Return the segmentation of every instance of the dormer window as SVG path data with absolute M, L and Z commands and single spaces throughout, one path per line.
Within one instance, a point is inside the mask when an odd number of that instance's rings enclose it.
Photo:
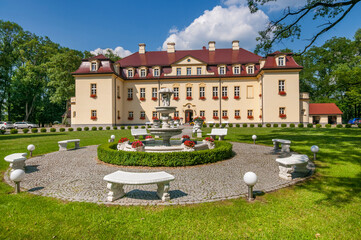
M 97 63 L 96 62 L 92 62 L 91 65 L 91 71 L 97 71 Z
M 128 73 L 128 77 L 130 78 L 134 76 L 133 71 L 134 70 L 130 69 L 126 72 Z
M 145 69 L 141 69 L 140 72 L 140 77 L 146 77 L 146 70 Z
M 234 74 L 240 74 L 240 67 L 239 66 L 235 66 L 234 69 Z
M 225 73 L 225 68 L 226 67 L 223 66 L 219 67 L 219 73 L 220 75 L 224 75 Z
M 157 68 L 156 67 L 153 71 L 154 78 L 155 77 L 161 76 L 160 75 L 160 70 Z
M 181 74 L 181 68 L 177 68 L 176 71 L 177 76 L 180 76 Z
M 191 68 L 188 67 L 186 70 L 187 70 L 187 75 L 191 75 Z
M 285 57 L 284 56 L 280 56 L 279 58 L 278 56 L 278 66 L 285 66 Z
M 247 65 L 247 74 L 254 74 L 254 66 L 253 65 L 249 65 L 248 67 Z

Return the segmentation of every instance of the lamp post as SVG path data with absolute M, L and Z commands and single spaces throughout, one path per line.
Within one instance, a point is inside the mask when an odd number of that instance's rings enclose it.
M 254 142 L 255 145 L 256 143 L 257 136 L 256 135 L 252 135 L 252 138 Z
M 10 176 L 10 180 L 14 181 L 16 186 L 15 189 L 17 194 L 18 193 L 20 192 L 20 183 L 23 179 L 25 177 L 25 173 L 24 170 L 20 169 L 15 169 L 15 170 L 11 172 Z
M 314 160 L 316 160 L 316 155 L 319 151 L 319 147 L 317 145 L 313 145 L 311 148 L 312 153 L 313 151 L 314 156 Z
M 30 153 L 30 157 L 32 157 L 32 153 L 35 149 L 35 146 L 32 144 L 31 144 L 27 146 L 27 149 Z
M 256 183 L 258 179 L 257 175 L 253 172 L 246 172 L 243 178 L 245 183 L 247 184 L 248 188 L 248 201 L 252 201 L 254 200 L 253 195 L 253 187 Z
M 109 142 L 114 142 L 115 136 L 116 135 L 111 135 Z

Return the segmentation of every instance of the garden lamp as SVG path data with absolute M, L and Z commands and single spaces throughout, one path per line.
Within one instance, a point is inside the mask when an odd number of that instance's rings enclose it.
M 35 146 L 32 144 L 31 144 L 27 146 L 27 149 L 30 153 L 30 157 L 32 157 L 32 153 L 35 149 Z
M 244 175 L 243 179 L 246 184 L 247 184 L 248 188 L 248 201 L 252 201 L 254 200 L 253 195 L 253 187 L 256 183 L 258 179 L 257 175 L 253 172 L 248 172 Z
M 254 142 L 255 145 L 256 143 L 257 136 L 256 135 L 252 135 L 252 138 Z
M 114 142 L 115 136 L 116 135 L 111 135 L 109 143 L 110 142 Z
M 14 181 L 16 186 L 15 189 L 16 189 L 16 193 L 19 193 L 20 191 L 20 183 L 23 179 L 25 176 L 25 171 L 21 169 L 16 169 L 12 171 L 10 175 L 10 180 Z
M 319 151 L 319 147 L 317 145 L 313 145 L 311 148 L 312 153 L 313 151 L 314 156 L 314 160 L 316 160 L 316 155 Z

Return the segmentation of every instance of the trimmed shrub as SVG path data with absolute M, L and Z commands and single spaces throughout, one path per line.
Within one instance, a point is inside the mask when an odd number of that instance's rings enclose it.
M 358 124 L 358 128 L 361 128 L 361 124 Z
M 209 127 L 212 128 L 213 128 L 214 124 L 210 124 Z
M 313 124 L 312 123 L 308 123 L 307 126 L 307 128 L 313 128 Z
M 151 128 L 151 125 L 148 125 L 147 128 Z
M 326 124 L 325 127 L 327 128 L 331 128 L 331 124 Z
M 233 127 L 233 124 L 231 123 L 227 125 L 230 127 Z
M 24 132 L 22 133 L 28 133 L 29 131 L 29 129 L 28 128 L 24 128 L 22 131 Z
M 59 131 L 61 132 L 65 132 L 65 128 L 60 128 Z
M 204 122 L 202 126 L 205 128 L 207 127 L 207 124 L 205 123 Z
M 47 132 L 47 129 L 45 128 L 41 128 L 40 131 L 41 132 L 43 133 Z
M 274 125 L 273 123 L 273 127 L 277 128 L 278 126 L 279 125 L 275 123 Z
M 113 130 L 117 130 L 118 129 L 117 126 L 113 126 Z
M 110 130 L 110 126 L 108 126 L 107 125 L 106 130 Z
M 240 124 L 236 124 L 236 127 L 239 128 L 240 126 Z
M 124 130 L 125 128 L 125 126 L 121 126 L 121 129 Z
M 135 126 L 134 129 L 138 129 L 138 126 Z
M 344 126 L 341 124 L 337 124 L 336 127 L 338 128 L 342 128 Z
M 102 128 L 101 126 L 97 129 L 102 130 L 103 130 L 103 126 Z
M 127 126 L 127 129 L 131 129 L 131 126 Z
M 316 124 L 316 128 L 321 128 L 323 126 L 320 124 Z
M 142 129 L 145 129 L 145 126 L 141 126 Z
M 247 127 L 249 126 L 245 123 L 241 126 L 246 127 Z
M 204 164 L 216 162 L 222 160 L 227 159 L 233 156 L 232 148 L 232 144 L 224 141 L 220 142 L 216 141 L 215 144 L 215 148 L 210 150 L 204 150 L 189 152 L 179 152 L 165 153 L 145 152 L 119 151 L 117 149 L 117 143 L 109 143 L 103 144 L 98 147 L 98 159 L 104 162 L 112 164 L 127 166 L 149 166 L 153 167 L 160 166 L 174 167 L 181 166 L 186 166 Z
M 94 126 L 90 129 L 93 131 L 96 131 L 97 129 L 98 128 Z
M 298 126 L 298 128 L 303 128 L 304 126 L 304 124 L 303 123 L 299 123 Z
M 261 124 L 256 125 L 260 128 L 264 126 Z
M 14 128 L 12 129 L 10 129 L 10 134 L 17 134 L 18 132 L 18 130 Z
M 226 126 L 226 124 L 224 122 L 221 126 L 223 127 L 221 128 L 225 128 Z
M 346 123 L 345 128 L 351 128 L 351 124 L 347 124 Z
M 84 127 L 84 131 L 89 131 L 89 127 Z
M 38 131 L 38 129 L 36 128 L 32 128 L 31 131 L 33 133 L 37 133 Z
M 281 125 L 282 129 L 283 128 L 287 127 L 287 124 L 283 123 Z
M 267 122 L 266 127 L 270 128 L 268 127 L 271 127 L 271 125 L 272 124 L 268 123 Z
M 82 129 L 83 128 L 79 127 L 78 126 L 77 131 L 82 131 Z
M 252 129 L 255 125 L 254 124 L 250 124 L 250 126 Z
M 214 127 L 219 128 L 220 124 L 218 123 L 214 125 L 216 126 Z
M 290 128 L 294 128 L 295 126 L 296 125 L 292 123 L 288 126 L 290 126 Z
M 0 129 L 0 134 L 3 135 L 5 134 L 6 130 Z
M 50 128 L 50 132 L 56 132 L 56 129 L 54 128 Z
M 72 128 L 68 128 L 69 133 L 70 132 L 74 131 L 74 129 Z

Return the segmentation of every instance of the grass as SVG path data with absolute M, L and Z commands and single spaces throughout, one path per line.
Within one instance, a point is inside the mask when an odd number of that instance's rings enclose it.
M 282 138 L 292 140 L 291 150 L 311 155 L 310 147 L 315 144 L 321 148 L 316 162 L 317 168 L 316 175 L 306 182 L 257 197 L 253 203 L 248 203 L 243 199 L 239 199 L 185 206 L 135 206 L 129 207 L 100 205 L 88 203 L 66 202 L 47 197 L 36 196 L 25 192 L 17 195 L 13 193 L 13 188 L 1 181 L 0 186 L 0 239 L 47 239 L 51 238 L 68 239 L 82 238 L 89 239 L 229 239 L 360 239 L 361 231 L 361 159 L 361 132 L 357 129 L 327 129 L 245 128 L 230 128 L 226 140 L 252 143 L 251 135 L 258 135 L 257 144 L 272 145 L 271 138 Z M 130 130 L 116 130 L 112 131 L 44 133 L 0 136 L 0 158 L 15 152 L 24 152 L 28 144 L 32 143 L 36 145 L 35 156 L 58 150 L 57 141 L 66 139 L 77 138 L 81 139 L 81 145 L 101 144 L 107 141 L 111 134 L 115 134 L 117 139 L 124 136 L 130 137 Z M 9 165 L 5 161 L 0 161 L 1 175 Z M 204 134 L 211 131 L 206 127 Z

